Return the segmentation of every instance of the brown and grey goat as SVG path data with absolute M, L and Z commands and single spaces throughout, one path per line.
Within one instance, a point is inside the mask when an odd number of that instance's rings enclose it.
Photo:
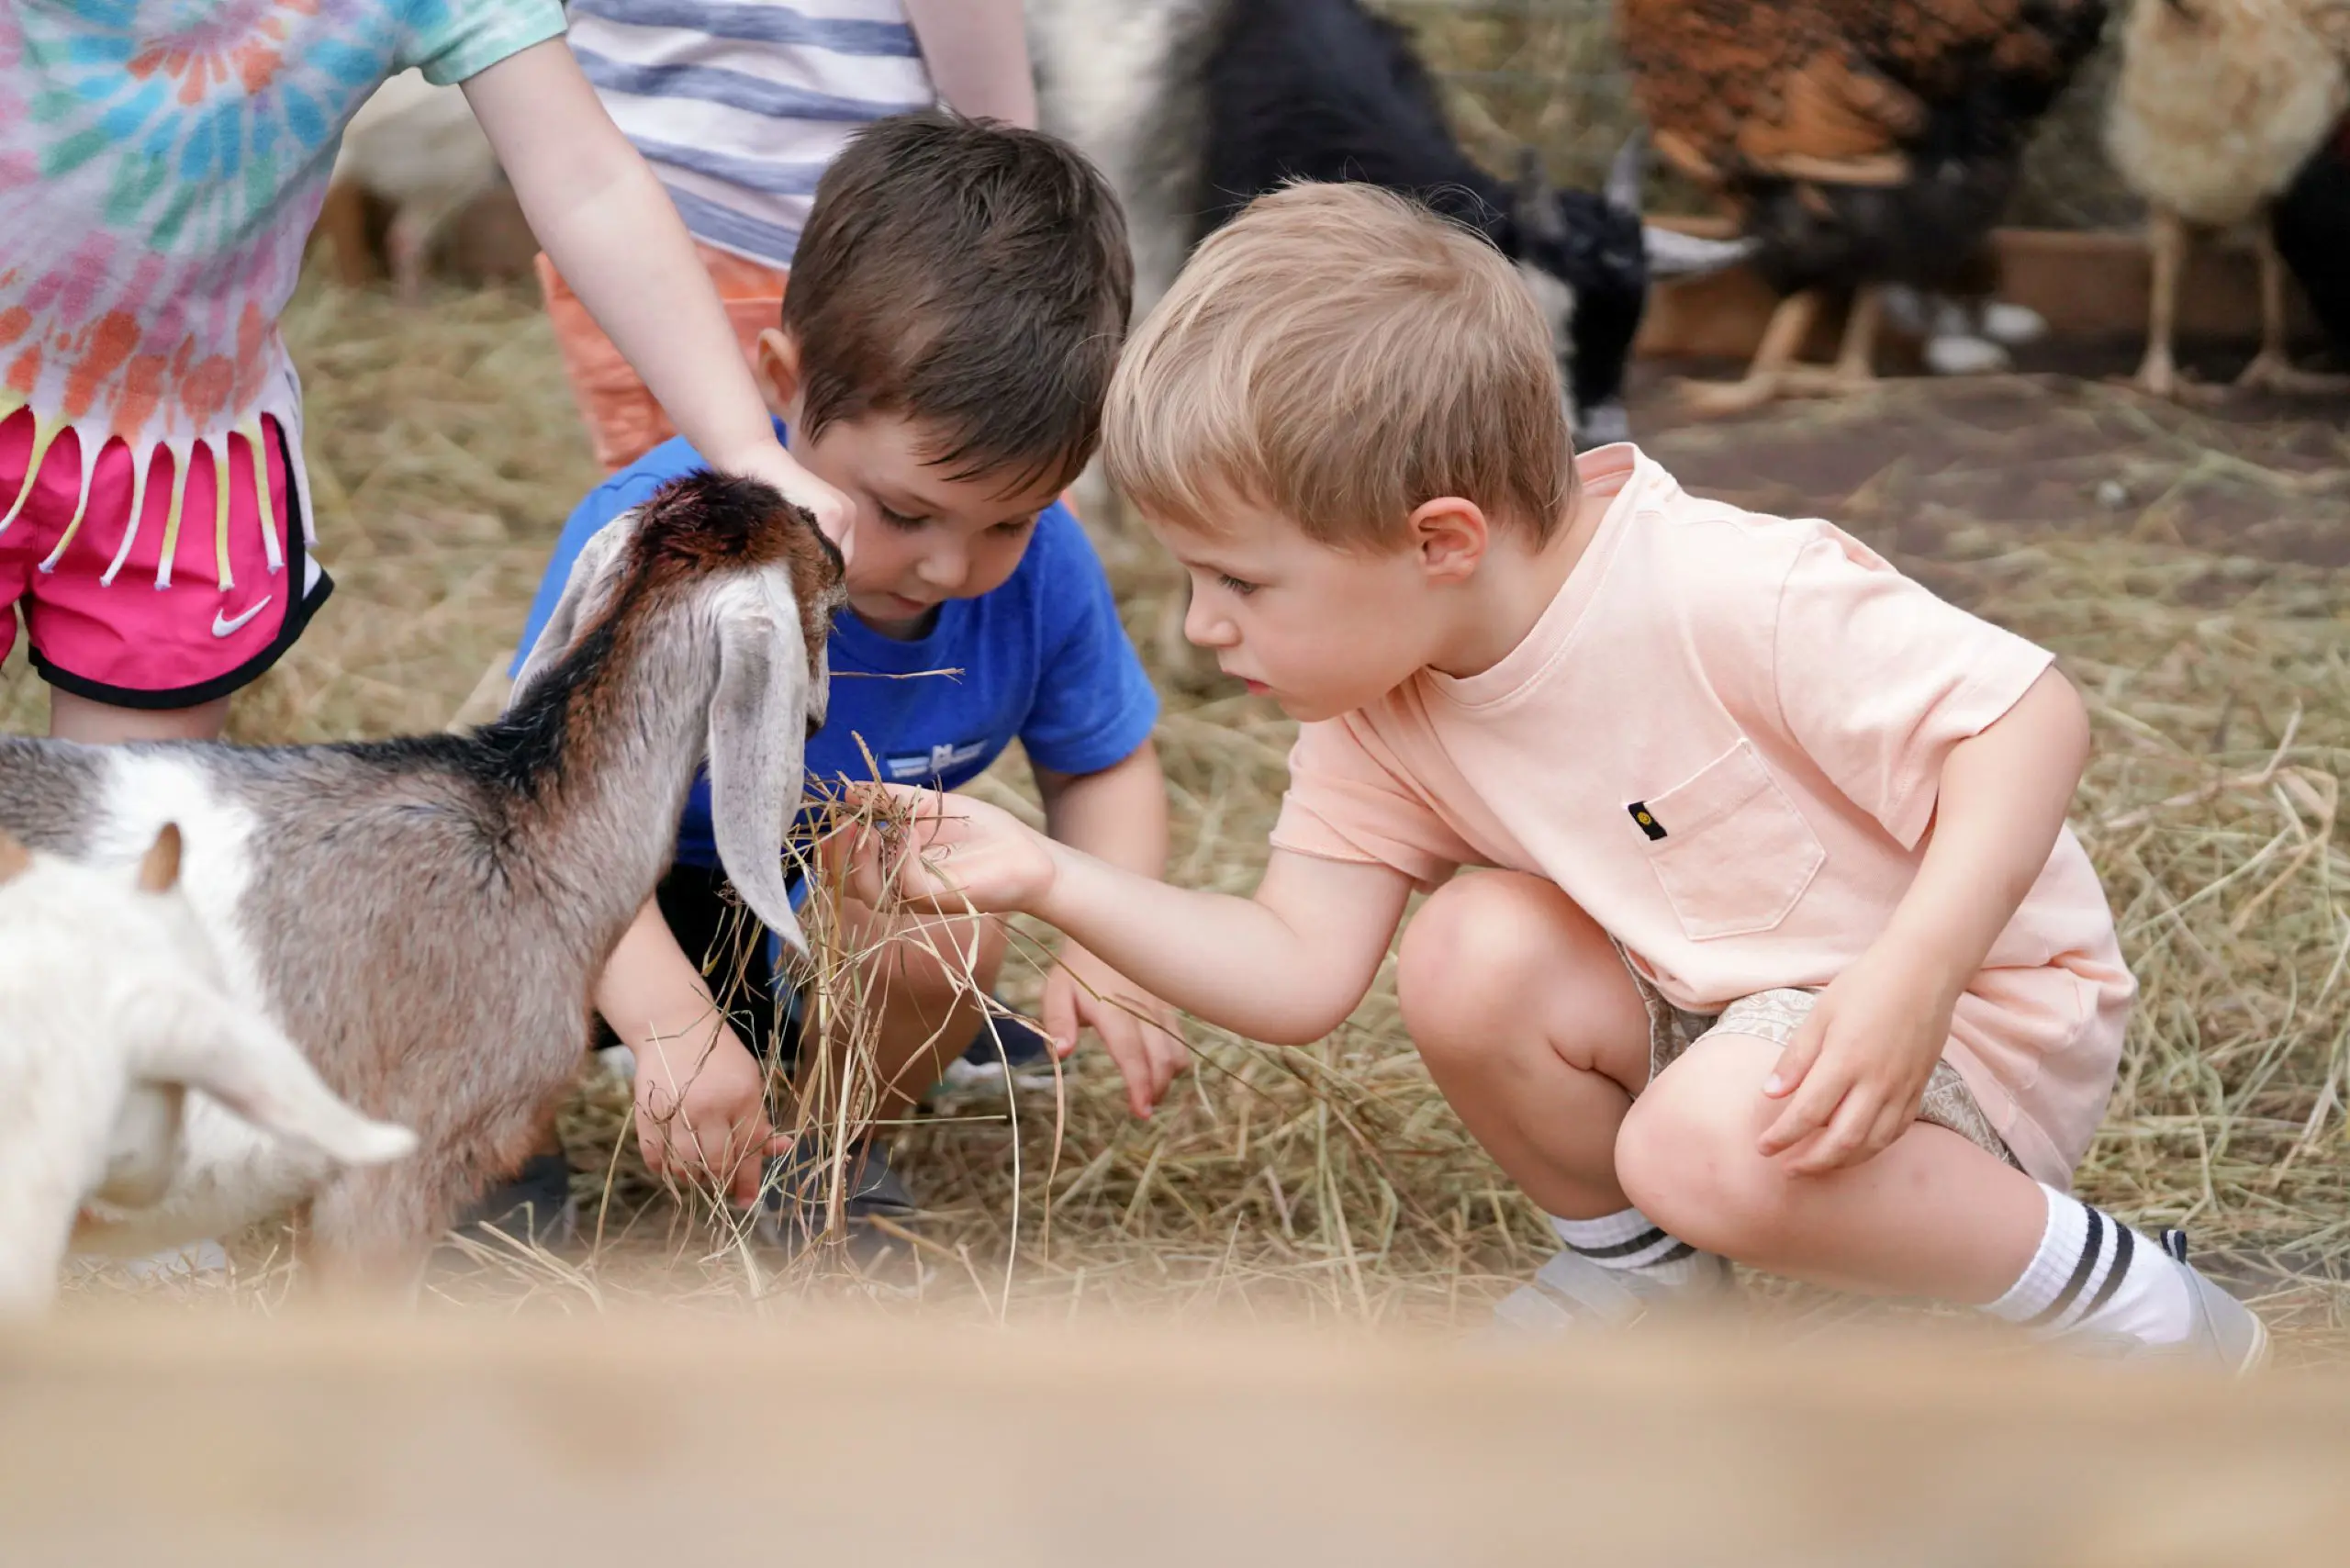
M 767 926 L 799 944 L 780 857 L 799 801 L 804 739 L 822 719 L 828 622 L 842 595 L 842 559 L 808 516 L 758 483 L 703 474 L 676 481 L 584 550 L 504 719 L 466 734 L 273 749 L 183 742 L 97 748 L 0 738 L 0 825 L 37 848 L 93 863 L 129 865 L 170 821 L 185 832 L 190 893 L 236 992 L 256 1003 L 303 1048 L 329 1087 L 368 1114 L 414 1128 L 420 1151 L 398 1164 L 344 1171 L 196 1105 L 163 1201 L 85 1239 L 106 1250 L 152 1250 L 307 1204 L 306 1255 L 330 1279 L 394 1285 L 407 1280 L 462 1205 L 520 1163 L 543 1131 L 586 1052 L 591 980 L 666 867 L 688 789 L 708 757 L 720 855 L 735 886 Z

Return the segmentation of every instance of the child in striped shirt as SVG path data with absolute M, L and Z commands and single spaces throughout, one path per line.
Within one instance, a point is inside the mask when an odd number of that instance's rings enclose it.
M 659 176 L 695 241 L 748 358 L 777 317 L 787 274 L 823 172 L 862 126 L 943 101 L 959 114 L 1034 129 L 1037 116 L 1019 0 L 752 0 L 682 5 L 679 0 L 574 0 L 569 11 L 575 52 L 613 119 Z M 575 298 L 554 263 L 543 255 L 537 263 L 569 375 L 599 460 L 615 472 L 676 432 L 657 402 Z

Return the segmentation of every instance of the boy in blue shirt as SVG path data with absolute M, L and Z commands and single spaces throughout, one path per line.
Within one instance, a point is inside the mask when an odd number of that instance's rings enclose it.
M 1066 843 L 1156 878 L 1168 854 L 1165 785 L 1150 740 L 1157 699 L 1123 630 L 1099 559 L 1057 496 L 1090 459 L 1130 305 L 1131 267 L 1120 209 L 1101 176 L 1076 152 L 1050 137 L 931 111 L 884 119 L 860 133 L 822 177 L 776 328 L 762 335 L 756 368 L 778 431 L 800 462 L 846 495 L 855 508 L 846 608 L 831 633 L 831 711 L 806 752 L 811 793 L 874 777 L 952 790 L 979 776 L 1017 738 L 1035 768 L 1049 829 Z M 777 1137 L 764 1113 L 762 1055 L 797 1033 L 789 995 L 777 996 L 754 943 L 746 1043 L 719 1010 L 702 973 L 709 958 L 731 970 L 744 913 L 723 898 L 704 778 L 684 812 L 675 868 L 617 947 L 594 994 L 599 1014 L 635 1057 L 636 1126 L 648 1168 L 690 1179 L 715 1178 L 748 1202 Z M 930 953 L 979 950 L 976 979 L 990 987 L 1005 953 L 1001 926 L 916 916 L 924 932 L 885 931 L 876 912 L 853 903 L 842 915 L 884 1002 L 875 1063 L 884 1086 L 878 1120 L 901 1118 L 983 1028 L 981 1013 Z M 1166 1007 L 1080 950 L 1066 946 L 1046 986 L 1042 1022 L 1061 1053 L 1090 1025 L 1118 1061 L 1136 1114 L 1147 1114 L 1186 1058 Z M 587 497 L 566 523 L 520 641 L 527 655 L 588 537 L 704 459 L 680 438 L 655 448 Z M 870 1149 L 856 1191 L 895 1187 Z

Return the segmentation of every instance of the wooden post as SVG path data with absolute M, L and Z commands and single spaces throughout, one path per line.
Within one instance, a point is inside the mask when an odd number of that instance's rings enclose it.
M 1323 1334 L 1003 1331 L 797 1311 L 770 1322 L 709 1313 L 663 1320 L 451 1315 L 393 1323 L 99 1316 L 0 1338 L 0 1558 L 15 1568 L 125 1562 L 253 1568 L 265 1564 L 949 1563 L 968 1568 L 1589 1563 L 1598 1568 L 1992 1565 L 2044 1568 L 2333 1565 L 2350 1549 L 2350 1382 L 2338 1372 L 2277 1374 L 2242 1385 L 2157 1369 L 1865 1344 L 1770 1354 L 1714 1340 L 1639 1335 L 1508 1354 Z

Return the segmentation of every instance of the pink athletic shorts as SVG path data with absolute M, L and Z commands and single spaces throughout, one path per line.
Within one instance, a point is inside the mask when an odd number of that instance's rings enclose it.
M 28 493 L 23 484 L 35 442 L 35 420 L 28 409 L 0 421 L 0 517 L 22 496 L 22 504 L 0 535 L 0 658 L 11 650 L 21 614 L 34 666 L 53 687 L 113 706 L 150 710 L 190 707 L 225 696 L 260 678 L 291 645 L 332 585 L 308 556 L 285 432 L 274 420 L 263 420 L 270 503 L 264 513 L 255 488 L 253 442 L 240 434 L 226 439 L 229 502 L 224 523 L 218 507 L 218 466 L 208 449 L 197 448 L 180 498 L 179 527 L 173 534 L 173 455 L 159 449 L 151 458 L 138 527 L 124 550 L 134 479 L 132 453 L 119 441 L 101 450 L 84 505 L 78 432 L 62 431 L 42 456 Z

